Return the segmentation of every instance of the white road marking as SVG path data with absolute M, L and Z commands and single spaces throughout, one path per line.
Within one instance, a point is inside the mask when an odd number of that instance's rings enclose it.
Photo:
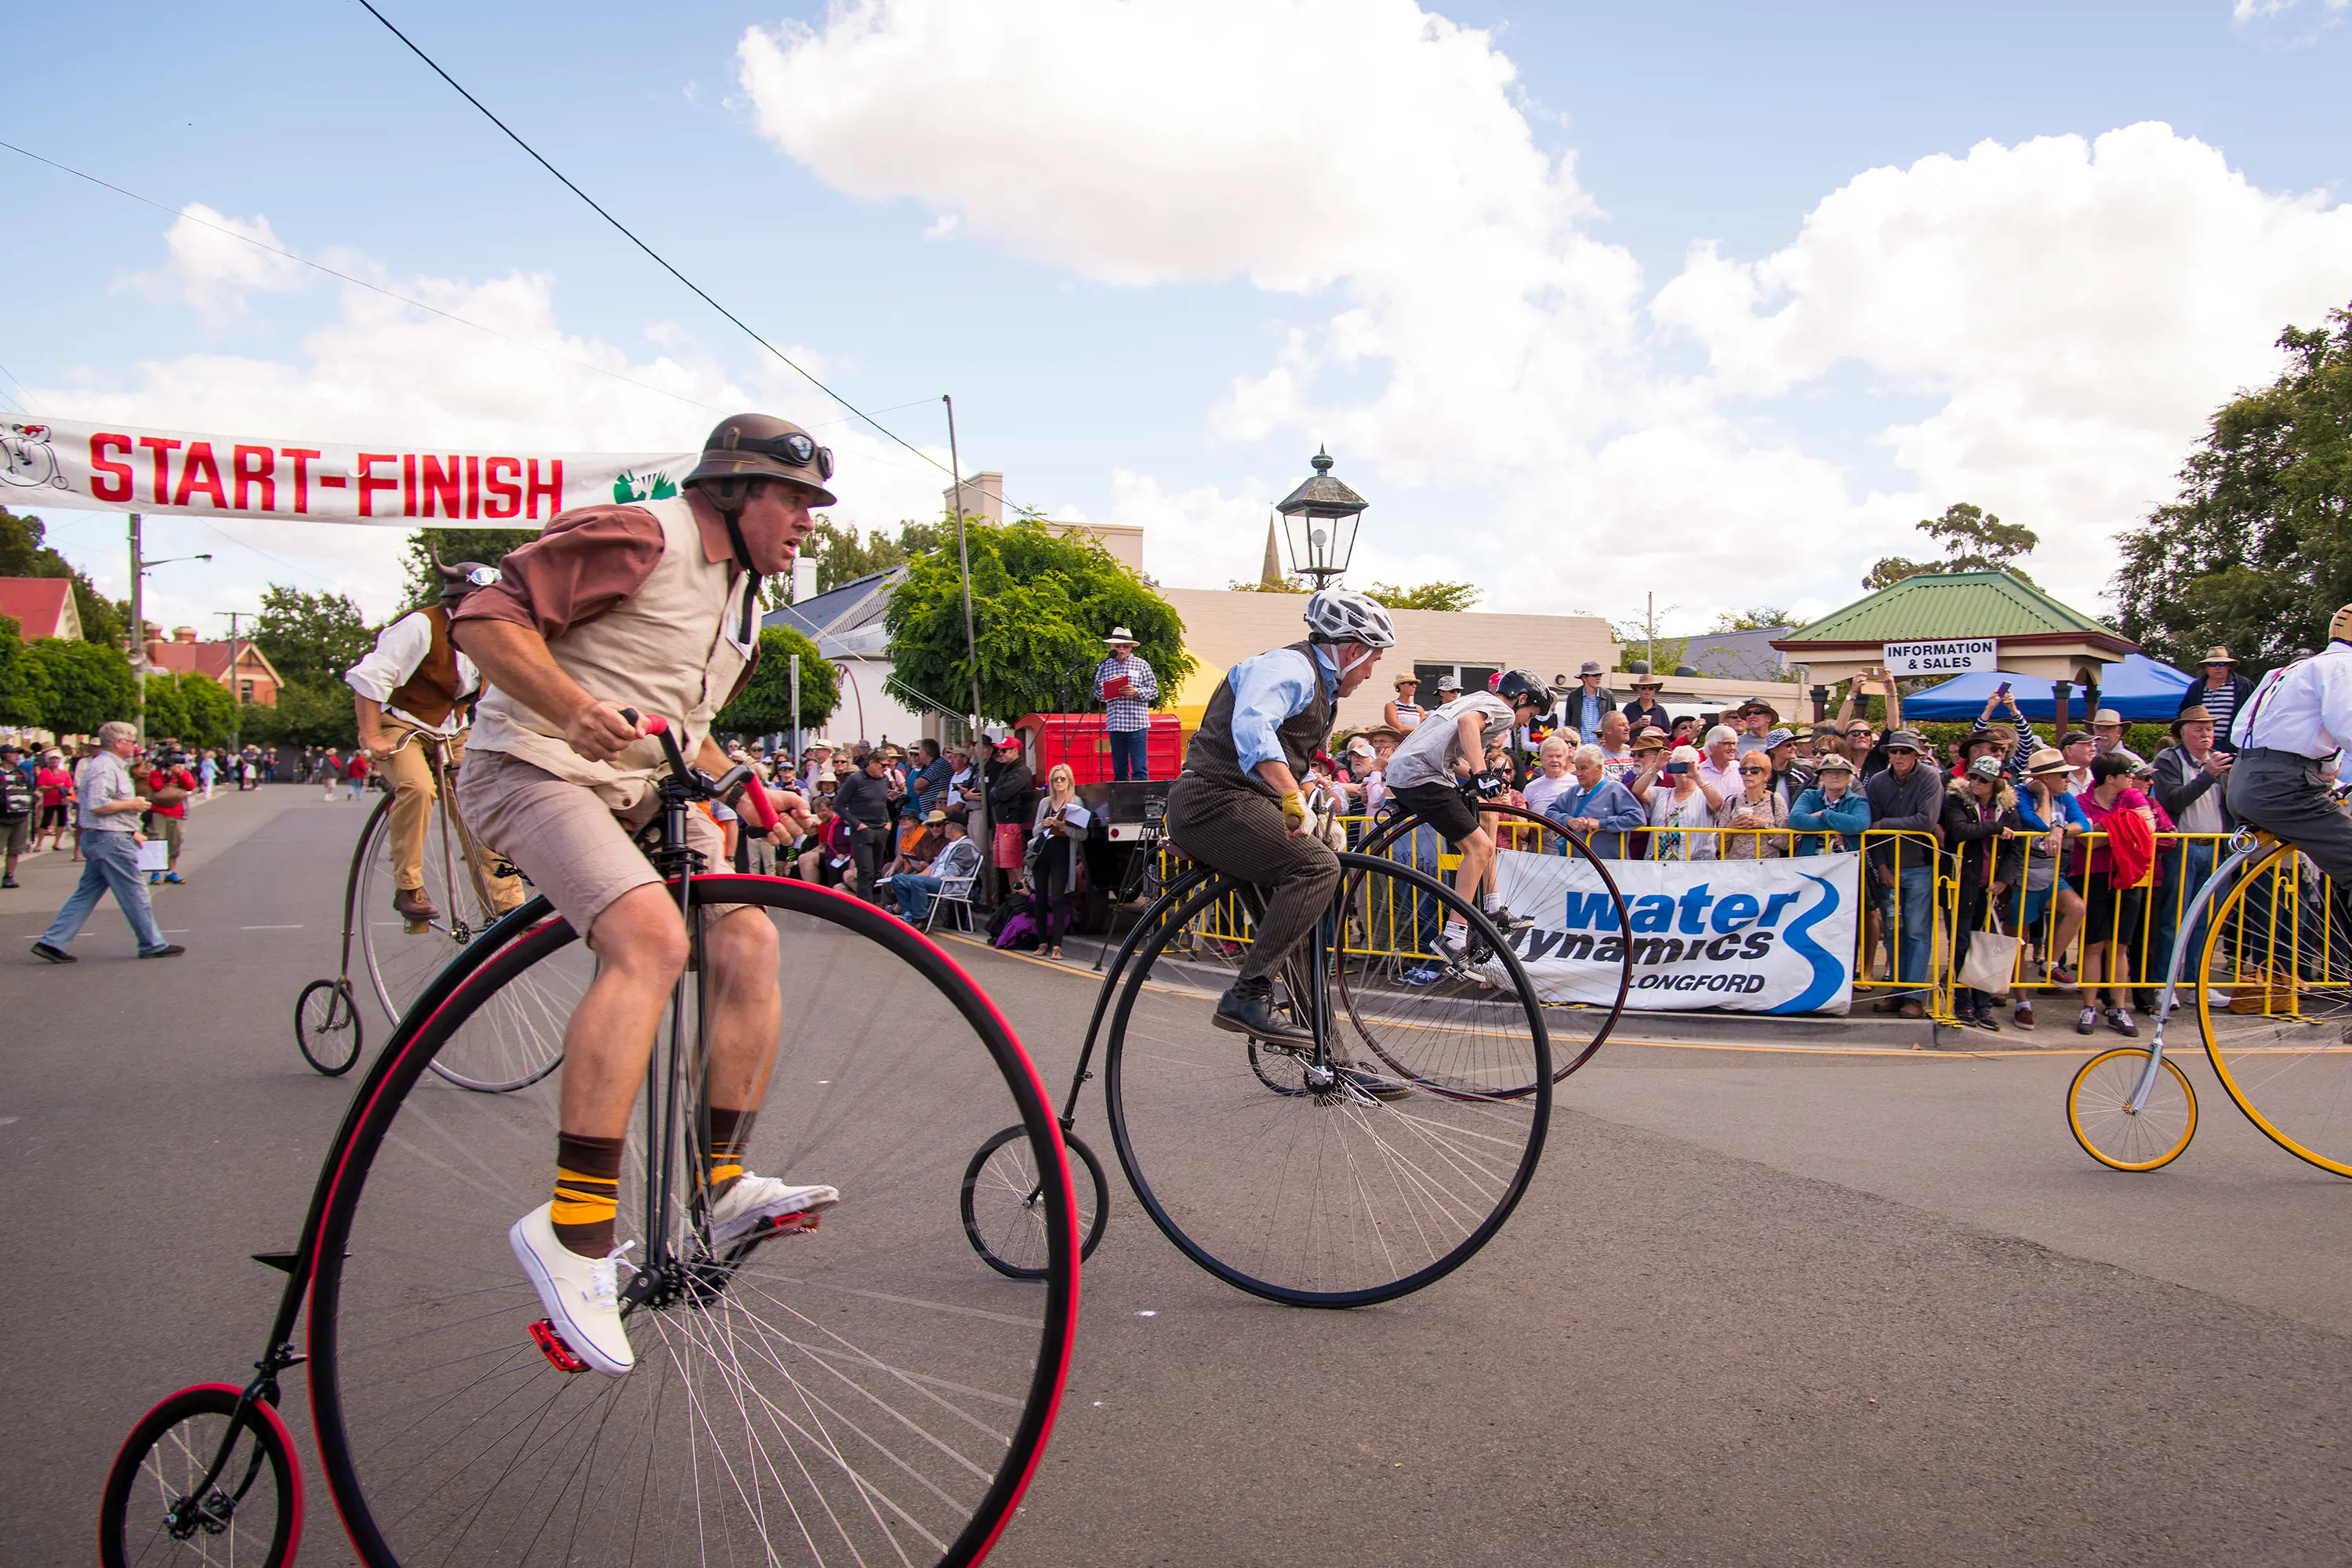
M 296 930 L 304 928 L 299 924 L 290 925 L 262 925 L 239 927 L 240 931 L 248 931 Z

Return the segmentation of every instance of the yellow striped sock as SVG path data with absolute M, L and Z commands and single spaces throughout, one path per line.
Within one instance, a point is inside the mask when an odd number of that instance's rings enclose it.
M 591 1175 L 559 1166 L 554 1186 L 551 1219 L 555 1226 L 572 1226 L 609 1224 L 614 1220 L 617 1209 L 618 1179 Z

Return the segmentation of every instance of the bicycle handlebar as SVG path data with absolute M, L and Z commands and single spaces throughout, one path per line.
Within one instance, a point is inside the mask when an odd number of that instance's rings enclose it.
M 780 817 L 755 771 L 740 765 L 709 786 L 713 796 L 723 796 L 734 787 L 732 782 L 739 773 L 743 797 L 750 805 L 751 816 L 762 830 L 772 835 L 781 826 Z M 694 781 L 698 775 L 688 767 L 667 721 L 659 715 L 640 715 L 635 710 L 625 707 L 618 710 L 630 722 L 642 724 L 648 735 L 659 738 L 673 773 L 681 779 Z

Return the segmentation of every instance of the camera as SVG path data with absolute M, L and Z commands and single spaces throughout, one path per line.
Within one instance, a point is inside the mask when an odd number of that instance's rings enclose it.
M 1663 771 L 1667 775 L 1685 775 L 1691 772 L 1691 765 L 1685 762 L 1671 762 L 1666 764 Z

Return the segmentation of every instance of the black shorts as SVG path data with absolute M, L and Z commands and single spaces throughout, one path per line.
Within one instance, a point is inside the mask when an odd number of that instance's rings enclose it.
M 1478 829 L 1480 825 L 1477 812 L 1456 786 L 1441 782 L 1393 789 L 1390 796 L 1443 835 L 1451 847 L 1458 848 L 1461 843 Z
M 68 806 L 61 803 L 42 807 L 38 826 L 41 831 L 68 826 Z

